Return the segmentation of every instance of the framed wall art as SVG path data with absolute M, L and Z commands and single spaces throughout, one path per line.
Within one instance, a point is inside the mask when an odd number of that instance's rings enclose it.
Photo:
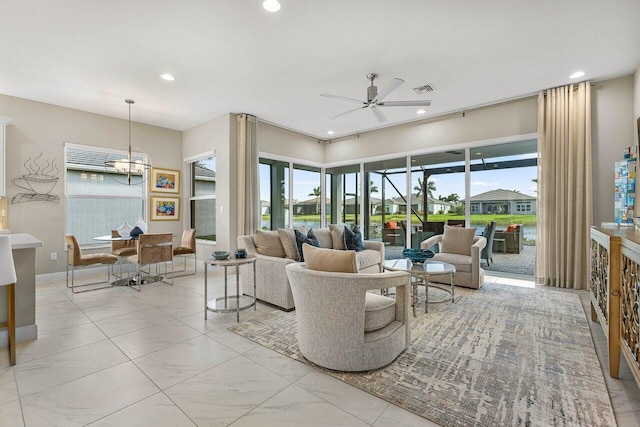
M 153 221 L 161 221 L 174 220 L 176 221 L 180 219 L 180 199 L 171 197 L 161 197 L 151 196 L 150 212 L 150 219 Z
M 176 170 L 157 168 L 152 168 L 150 180 L 150 192 L 171 193 L 179 194 L 180 190 L 180 171 Z

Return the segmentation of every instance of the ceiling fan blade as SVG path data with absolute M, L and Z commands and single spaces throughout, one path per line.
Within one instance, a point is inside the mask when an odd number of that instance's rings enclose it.
M 360 107 L 343 112 L 333 116 L 329 117 L 330 120 L 336 119 L 337 118 L 348 114 L 362 109 L 367 107 L 365 106 L 361 107 Z
M 373 98 L 372 103 L 374 103 L 378 102 L 382 100 L 392 92 L 399 86 L 406 81 L 396 78 L 394 78 L 387 84 L 377 96 Z
M 345 97 L 329 94 L 321 94 L 321 96 L 330 98 L 337 99 L 360 104 L 367 104 L 363 101 L 351 98 Z
M 423 100 L 421 101 L 400 101 L 382 102 L 378 103 L 378 106 L 430 106 L 432 101 L 428 100 Z
M 374 107 L 375 108 L 371 108 L 371 110 L 377 119 L 379 123 L 382 123 L 387 121 L 387 119 L 385 115 L 381 111 Z

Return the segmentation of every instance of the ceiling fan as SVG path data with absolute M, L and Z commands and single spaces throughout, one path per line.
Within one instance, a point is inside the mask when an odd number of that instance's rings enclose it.
M 333 116 L 329 119 L 334 119 L 359 110 L 365 108 L 369 108 L 380 124 L 388 120 L 378 107 L 417 106 L 431 106 L 431 100 L 407 101 L 398 101 L 382 102 L 384 99 L 405 81 L 398 78 L 393 79 L 378 93 L 377 88 L 374 84 L 374 80 L 379 76 L 375 73 L 367 74 L 367 78 L 372 83 L 367 89 L 367 101 L 363 101 L 351 98 L 329 94 L 321 94 L 321 96 L 357 103 L 362 105 L 359 107 Z

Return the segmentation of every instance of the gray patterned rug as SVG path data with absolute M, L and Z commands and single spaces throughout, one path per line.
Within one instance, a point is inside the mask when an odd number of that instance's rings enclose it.
M 385 368 L 362 373 L 345 373 L 318 368 L 327 374 L 444 426 L 616 426 L 615 420 L 601 369 L 595 352 L 586 317 L 578 296 L 570 293 L 486 283 L 480 291 L 456 289 L 456 303 L 430 304 L 429 315 L 418 309 L 419 317 L 412 322 L 412 346 Z M 277 311 L 229 328 L 234 332 L 294 359 L 310 364 L 299 352 L 295 336 L 296 329 L 295 312 L 287 313 Z

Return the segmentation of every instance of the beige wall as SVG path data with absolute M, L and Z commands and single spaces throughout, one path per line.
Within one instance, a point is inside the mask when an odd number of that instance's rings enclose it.
M 258 136 L 258 152 L 278 155 L 318 163 L 324 163 L 325 153 L 325 145 L 310 137 L 282 128 L 265 123 L 259 121 Z
M 29 233 L 43 241 L 45 246 L 36 250 L 36 274 L 65 271 L 64 237 L 65 231 L 64 168 L 64 142 L 105 147 L 117 147 L 128 144 L 128 121 L 3 95 L 0 95 L 0 114 L 14 119 L 14 123 L 7 128 L 7 193 L 9 200 L 18 193 L 19 189 L 9 183 L 11 179 L 24 174 L 23 162 L 42 152 L 45 159 L 55 160 L 60 169 L 60 179 L 51 193 L 61 196 L 59 203 L 36 202 L 22 203 L 9 206 L 9 228 L 15 233 Z M 132 129 L 132 143 L 146 152 L 155 166 L 181 170 L 181 133 L 166 129 L 133 122 Z M 181 222 L 158 222 L 148 221 L 150 232 L 171 232 L 180 236 L 182 226 Z M 50 252 L 58 252 L 58 261 L 50 261 Z M 127 107 L 123 101 L 122 107 L 125 112 Z M 135 105 L 132 114 L 135 118 Z
M 236 167 L 237 161 L 236 138 L 236 114 L 226 114 L 183 132 L 183 157 L 188 158 L 215 150 L 216 162 L 216 245 L 198 244 L 197 250 L 200 259 L 207 258 L 214 250 L 226 250 L 233 251 L 236 247 L 236 234 L 237 226 L 235 213 L 237 204 L 237 182 Z M 188 187 L 184 190 L 185 198 L 185 206 L 188 206 Z M 185 177 L 189 176 L 188 166 L 184 164 Z M 185 226 L 189 225 L 189 219 L 186 218 Z
M 592 154 L 593 172 L 592 176 L 593 184 L 593 224 L 598 225 L 604 221 L 614 221 L 614 162 L 623 158 L 623 149 L 634 144 L 632 123 L 633 109 L 633 75 L 619 78 L 598 82 L 592 87 Z
M 334 142 L 326 146 L 325 155 L 325 162 L 330 163 L 359 158 L 447 146 L 468 142 L 532 133 L 537 131 L 537 99 L 530 98 L 524 100 L 476 110 L 465 113 L 464 118 L 461 113 L 435 122 L 427 120 L 365 133 Z

